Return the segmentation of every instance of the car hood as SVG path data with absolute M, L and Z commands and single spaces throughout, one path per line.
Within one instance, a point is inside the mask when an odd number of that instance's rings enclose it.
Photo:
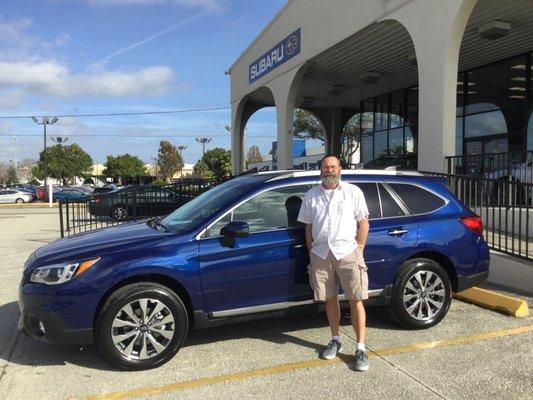
M 100 256 L 121 250 L 125 250 L 126 246 L 129 248 L 151 242 L 163 240 L 170 236 L 176 237 L 175 234 L 156 230 L 148 226 L 145 221 L 115 226 L 78 234 L 57 240 L 38 249 L 34 254 L 36 263 L 42 265 L 49 262 L 57 262 L 67 260 L 76 260 L 91 257 Z

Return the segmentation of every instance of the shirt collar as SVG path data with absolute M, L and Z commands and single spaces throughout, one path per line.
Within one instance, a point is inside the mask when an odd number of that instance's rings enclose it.
M 340 178 L 339 177 L 339 181 L 338 186 L 334 189 L 332 190 L 342 190 L 344 184 Z M 321 181 L 320 186 L 323 192 L 325 192 L 325 190 L 329 190 L 330 189 L 325 189 Z

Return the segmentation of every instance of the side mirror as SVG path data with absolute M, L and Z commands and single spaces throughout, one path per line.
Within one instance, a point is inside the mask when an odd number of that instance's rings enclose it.
M 221 236 L 226 236 L 232 238 L 240 237 L 244 237 L 248 236 L 249 232 L 249 226 L 247 222 L 241 221 L 231 221 L 220 230 Z

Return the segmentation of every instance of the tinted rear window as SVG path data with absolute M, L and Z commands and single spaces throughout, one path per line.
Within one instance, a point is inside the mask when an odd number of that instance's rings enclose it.
M 380 218 L 380 213 L 379 200 L 377 190 L 377 185 L 374 183 L 355 183 L 355 185 L 361 189 L 364 195 L 365 199 L 369 212 L 369 218 L 371 219 L 376 218 Z
M 402 209 L 386 189 L 380 184 L 379 187 L 379 191 L 381 200 L 383 217 L 393 217 L 404 216 L 405 212 Z
M 389 183 L 389 186 L 398 194 L 412 214 L 420 214 L 432 212 L 446 204 L 445 201 L 441 198 L 430 192 L 424 189 L 414 185 Z

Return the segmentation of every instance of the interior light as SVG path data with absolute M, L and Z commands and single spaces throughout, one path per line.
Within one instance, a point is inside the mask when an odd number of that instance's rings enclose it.
M 495 20 L 486 23 L 478 27 L 478 32 L 479 36 L 485 39 L 494 40 L 502 38 L 507 36 L 511 28 L 511 24 L 509 22 L 497 20 Z
M 509 79 L 512 81 L 516 81 L 525 82 L 526 78 L 525 80 L 525 77 L 513 77 Z
M 512 69 L 523 70 L 525 69 L 525 65 L 523 64 L 520 64 L 516 65 L 509 67 Z
M 525 96 L 515 95 L 511 95 L 509 96 L 508 97 L 508 98 L 519 99 L 525 99 Z
M 527 90 L 523 87 L 510 87 L 509 90 L 520 91 L 524 91 Z

